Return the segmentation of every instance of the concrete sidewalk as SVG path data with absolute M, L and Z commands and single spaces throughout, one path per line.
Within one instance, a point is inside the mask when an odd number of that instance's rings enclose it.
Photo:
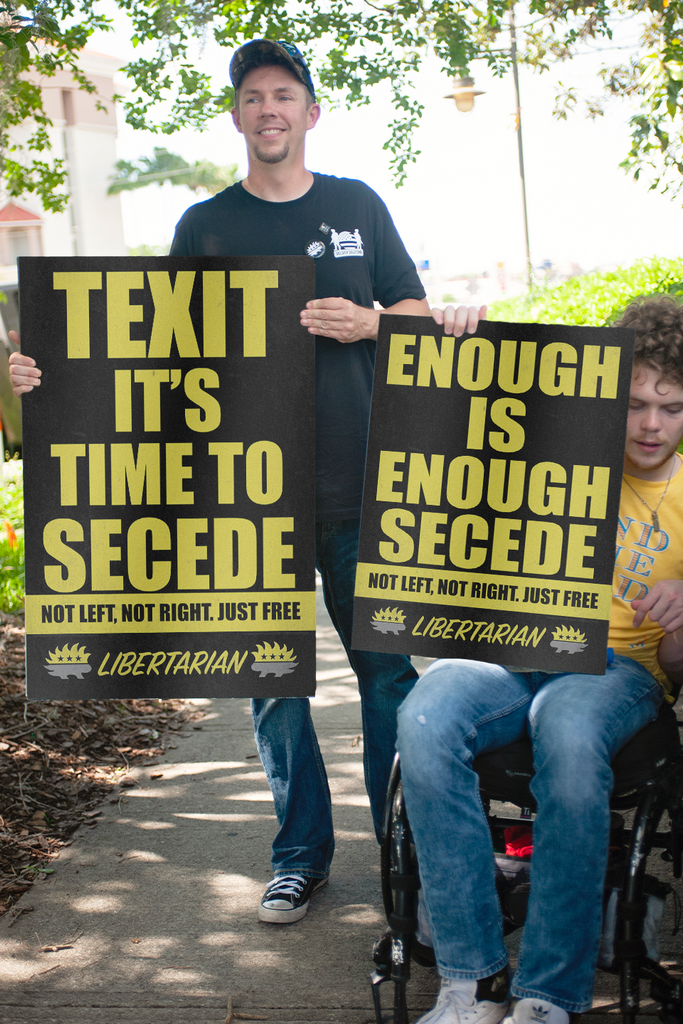
M 74 842 L 53 864 L 54 874 L 27 893 L 14 909 L 33 907 L 11 923 L 11 913 L 0 920 L 0 1023 L 13 1024 L 224 1024 L 229 997 L 236 1012 L 276 1024 L 370 1024 L 374 1019 L 368 980 L 372 943 L 384 927 L 380 896 L 378 856 L 363 779 L 360 713 L 355 677 L 319 600 L 318 695 L 313 704 L 316 727 L 330 778 L 338 844 L 329 885 L 313 898 L 307 917 L 291 926 L 263 924 L 257 920 L 257 904 L 270 877 L 269 856 L 276 825 L 270 793 L 256 753 L 247 700 L 204 700 L 207 718 L 160 763 L 132 770 L 138 784 L 105 805 L 95 827 L 79 829 Z M 433 1003 L 437 982 L 432 973 L 414 966 L 408 994 L 412 1021 Z M 616 984 L 609 976 L 599 975 L 596 1000 L 599 1014 L 615 1013 Z M 680 960 L 680 936 L 672 940 L 664 928 L 663 960 Z M 390 983 L 384 986 L 384 1006 L 390 1008 L 392 996 Z
M 256 751 L 247 699 L 200 701 L 207 718 L 157 764 L 130 771 L 139 783 L 104 805 L 96 827 L 79 829 L 74 842 L 52 863 L 54 874 L 28 892 L 14 909 L 33 906 L 10 926 L 11 913 L 0 921 L 0 1022 L 12 1024 L 223 1024 L 230 995 L 235 1010 L 277 1022 L 341 1022 L 363 1024 L 373 1018 L 368 980 L 372 943 L 384 926 L 379 889 L 378 855 L 363 778 L 360 708 L 355 678 L 320 599 L 318 613 L 318 695 L 313 703 L 316 727 L 329 775 L 334 805 L 337 847 L 329 885 L 313 898 L 306 918 L 290 927 L 259 923 L 256 908 L 271 874 L 269 860 L 276 822 L 269 790 Z M 411 994 L 415 1010 L 430 1005 L 437 982 L 423 970 L 427 990 L 420 1000 L 414 983 Z M 72 946 L 41 953 L 41 947 Z

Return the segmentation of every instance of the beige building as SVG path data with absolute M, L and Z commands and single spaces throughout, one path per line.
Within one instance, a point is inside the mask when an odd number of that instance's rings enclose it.
M 128 255 L 124 240 L 120 196 L 107 196 L 108 181 L 115 171 L 117 132 L 113 78 L 120 65 L 119 60 L 85 50 L 81 55 L 80 66 L 98 90 L 94 95 L 78 90 L 68 72 L 61 72 L 41 82 L 45 110 L 54 125 L 50 130 L 53 156 L 63 158 L 67 164 L 69 201 L 65 212 L 58 214 L 46 212 L 35 196 L 14 200 L 3 199 L 0 181 L 0 289 L 6 300 L 0 304 L 0 474 L 5 450 L 15 451 L 21 443 L 21 413 L 19 400 L 13 396 L 8 375 L 8 330 L 19 328 L 16 260 L 20 256 L 69 256 Z M 12 135 L 19 142 L 30 133 L 21 126 Z
M 0 207 L 0 279 L 8 280 L 16 270 L 16 258 L 21 255 L 71 256 L 126 255 L 120 197 L 107 195 L 109 180 L 115 171 L 117 126 L 115 106 L 112 99 L 115 92 L 113 78 L 120 65 L 118 59 L 84 50 L 79 65 L 98 90 L 94 95 L 78 89 L 67 71 L 41 82 L 45 111 L 54 124 L 50 132 L 54 156 L 64 159 L 68 168 L 68 190 L 71 198 L 65 212 L 58 214 L 45 212 L 38 199 L 33 196 L 7 202 Z M 19 141 L 26 130 L 19 127 L 13 134 Z

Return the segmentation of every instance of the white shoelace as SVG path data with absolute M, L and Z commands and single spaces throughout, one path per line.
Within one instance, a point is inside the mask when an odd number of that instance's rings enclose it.
M 291 875 L 287 876 L 281 876 L 273 881 L 269 887 L 267 895 L 269 900 L 280 895 L 290 894 L 297 895 L 303 891 L 306 881 L 302 876 Z

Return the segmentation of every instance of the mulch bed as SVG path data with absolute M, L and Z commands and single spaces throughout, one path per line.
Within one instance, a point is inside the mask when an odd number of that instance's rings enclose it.
M 25 697 L 24 621 L 0 612 L 0 916 L 39 878 L 51 872 L 51 860 L 70 842 L 78 826 L 96 827 L 98 806 L 115 787 L 135 784 L 125 776 L 130 765 L 155 763 L 155 759 L 174 746 L 174 738 L 193 727 L 192 723 L 203 717 L 203 713 L 183 700 L 144 700 L 27 701 Z

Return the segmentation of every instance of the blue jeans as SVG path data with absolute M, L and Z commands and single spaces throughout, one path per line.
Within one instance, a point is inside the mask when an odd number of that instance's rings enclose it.
M 273 796 L 280 828 L 274 840 L 271 861 L 274 874 L 297 872 L 313 878 L 325 878 L 328 874 L 334 848 L 334 837 L 328 781 L 312 721 L 308 698 L 272 698 L 251 701 L 257 746 Z M 397 709 L 418 678 L 408 657 L 351 650 L 353 603 L 358 546 L 359 520 L 315 524 L 317 567 L 322 576 L 325 604 L 357 677 L 361 699 L 364 772 L 376 834 L 380 835 L 388 781 L 395 749 Z
M 519 673 L 485 663 L 460 660 L 439 660 L 427 670 L 399 711 L 398 741 L 406 806 L 416 845 L 425 902 L 440 974 L 448 978 L 481 979 L 495 973 L 507 963 L 500 908 L 495 889 L 493 848 L 472 764 L 475 755 L 505 746 L 529 733 L 533 745 L 535 773 L 531 787 L 539 809 L 534 827 L 533 873 L 526 926 L 511 992 L 515 998 L 543 998 L 572 1013 L 590 1009 L 602 922 L 602 895 L 607 862 L 610 824 L 609 802 L 613 781 L 610 760 L 625 742 L 656 716 L 663 690 L 653 676 L 635 660 L 617 656 L 604 676 L 537 672 Z

